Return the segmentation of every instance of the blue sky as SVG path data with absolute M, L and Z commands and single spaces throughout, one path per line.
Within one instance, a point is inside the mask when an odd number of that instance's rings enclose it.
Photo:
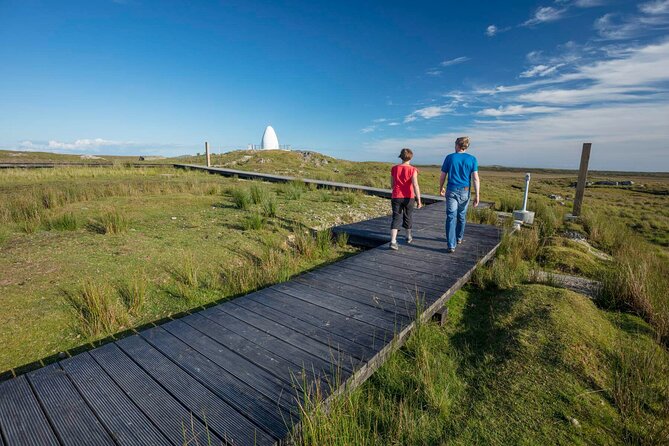
M 452 148 L 456 135 L 470 135 L 473 152 L 483 165 L 576 168 L 582 141 L 593 142 L 592 169 L 669 171 L 669 0 L 640 1 L 579 0 L 492 2 L 239 1 L 183 2 L 135 0 L 37 1 L 0 0 L 0 148 L 95 154 L 179 154 L 200 152 L 206 139 L 217 152 L 259 143 L 265 125 L 272 124 L 281 143 L 355 160 L 394 160 L 402 146 L 414 148 L 417 163 L 438 163 Z

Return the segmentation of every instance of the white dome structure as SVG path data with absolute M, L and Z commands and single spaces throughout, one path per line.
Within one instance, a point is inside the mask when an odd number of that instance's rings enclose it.
M 261 144 L 261 150 L 279 150 L 279 144 L 277 136 L 272 126 L 267 126 L 263 134 Z

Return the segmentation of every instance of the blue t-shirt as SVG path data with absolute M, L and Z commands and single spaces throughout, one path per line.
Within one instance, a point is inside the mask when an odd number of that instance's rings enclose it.
M 470 187 L 470 182 L 471 174 L 478 171 L 477 158 L 467 153 L 459 152 L 461 153 L 450 153 L 445 159 L 440 170 L 448 175 L 447 189 L 453 189 L 466 187 Z

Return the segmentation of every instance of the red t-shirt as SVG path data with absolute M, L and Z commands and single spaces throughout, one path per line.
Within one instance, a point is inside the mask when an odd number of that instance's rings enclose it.
M 415 196 L 413 188 L 412 180 L 414 173 L 418 171 L 416 167 L 404 164 L 392 166 L 391 173 L 393 180 L 392 198 L 414 198 Z

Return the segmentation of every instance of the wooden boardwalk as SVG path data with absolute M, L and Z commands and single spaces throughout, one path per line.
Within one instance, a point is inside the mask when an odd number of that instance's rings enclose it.
M 375 248 L 299 276 L 294 279 L 194 313 L 0 383 L 0 445 L 182 445 L 185 435 L 207 445 L 207 434 L 214 444 L 271 445 L 285 439 L 292 426 L 299 421 L 299 400 L 302 391 L 318 387 L 328 396 L 362 383 L 409 334 L 417 316 L 416 298 L 422 300 L 420 317 L 426 319 L 443 306 L 447 299 L 465 283 L 477 265 L 492 256 L 501 238 L 498 227 L 469 224 L 465 240 L 454 254 L 447 254 L 443 234 L 443 202 L 416 212 L 413 245 L 401 244 L 398 252 L 379 245 L 387 239 L 389 217 L 334 228 L 336 232 L 347 232 L 352 240 Z
M 230 177 L 234 177 L 251 180 L 259 180 L 271 182 L 283 182 L 281 183 L 296 181 L 302 182 L 308 185 L 313 185 L 320 188 L 328 188 L 334 190 L 342 190 L 359 191 L 365 194 L 385 198 L 391 198 L 391 189 L 386 189 L 324 180 L 300 178 L 296 177 L 264 173 L 217 167 L 209 167 L 201 165 L 185 164 L 174 164 L 173 166 L 177 168 L 205 171 L 214 174 Z M 432 195 L 422 194 L 422 199 L 424 203 L 429 204 L 445 201 L 444 197 Z M 488 208 L 493 206 L 495 202 L 480 202 L 480 208 Z

